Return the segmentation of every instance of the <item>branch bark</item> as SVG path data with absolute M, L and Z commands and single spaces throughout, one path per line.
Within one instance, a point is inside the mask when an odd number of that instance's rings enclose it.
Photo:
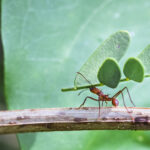
M 0 134 L 9 133 L 31 132 L 52 131 L 61 131 L 84 130 L 149 130 L 150 128 L 150 108 L 128 108 L 131 113 L 128 113 L 126 109 L 123 107 L 107 107 L 101 108 L 101 114 L 99 118 L 98 113 L 98 108 L 96 107 L 85 107 L 80 109 L 76 108 L 56 108 L 34 109 L 15 110 L 11 111 L 0 111 Z

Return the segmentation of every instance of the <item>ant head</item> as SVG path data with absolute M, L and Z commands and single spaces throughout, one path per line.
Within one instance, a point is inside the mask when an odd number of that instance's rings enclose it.
M 90 87 L 90 91 L 95 94 L 99 94 L 100 92 L 100 90 L 98 88 L 94 87 Z
M 92 91 L 96 88 L 92 86 L 91 86 L 90 89 L 90 91 Z
M 118 106 L 119 105 L 119 101 L 115 98 L 113 98 L 112 103 L 113 106 Z

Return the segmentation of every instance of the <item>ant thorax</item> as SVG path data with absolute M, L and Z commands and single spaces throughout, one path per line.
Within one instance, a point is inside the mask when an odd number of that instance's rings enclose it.
M 91 87 L 90 90 L 91 92 L 99 96 L 99 95 L 103 94 L 102 91 L 95 87 Z

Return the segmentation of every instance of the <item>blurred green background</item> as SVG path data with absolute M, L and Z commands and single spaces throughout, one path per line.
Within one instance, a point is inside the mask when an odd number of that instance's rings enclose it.
M 5 97 L 8 110 L 9 109 L 39 108 L 48 107 L 78 107 L 82 102 L 85 96 L 90 95 L 89 91 L 85 93 L 78 98 L 77 92 L 70 92 L 62 93 L 61 88 L 73 86 L 74 77 L 76 73 L 91 54 L 100 44 L 104 40 L 111 34 L 119 30 L 126 30 L 130 32 L 131 42 L 128 51 L 120 63 L 121 67 L 129 56 L 137 56 L 150 42 L 150 0 L 144 0 L 95 0 L 94 1 L 88 0 L 44 0 L 46 1 L 38 0 L 3 0 L 1 6 L 2 6 L 1 15 L 1 26 L 3 50 L 1 54 L 2 57 L 4 52 L 4 60 L 0 61 L 5 65 L 1 65 L 2 73 L 4 70 L 4 79 L 2 75 L 1 81 L 5 83 Z M 50 149 L 55 150 L 61 149 L 62 150 L 98 150 L 102 149 L 123 150 L 127 149 L 146 150 L 150 149 L 150 131 L 74 131 L 72 132 L 53 132 L 17 134 L 20 149 L 25 150 L 46 150 Z M 124 86 L 128 86 L 133 99 L 137 107 L 150 107 L 149 97 L 150 79 L 146 79 L 141 83 L 137 83 L 131 82 L 122 84 L 115 90 L 105 87 L 100 88 L 106 93 L 112 94 Z M 0 136 L 0 147 L 4 146 L 4 149 L 18 149 L 17 141 L 12 136 Z M 89 101 L 86 106 L 98 106 L 93 102 Z M 1 100 L 4 100 L 4 90 L 2 90 Z M 129 102 L 126 103 L 130 106 Z

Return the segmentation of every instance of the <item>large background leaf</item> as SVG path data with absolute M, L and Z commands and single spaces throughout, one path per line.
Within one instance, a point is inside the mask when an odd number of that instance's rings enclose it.
M 64 0 L 59 1 L 46 0 L 48 1 L 34 0 L 5 0 L 2 4 L 2 30 L 4 50 L 5 60 L 5 93 L 9 110 L 10 109 L 38 108 L 43 107 L 74 107 L 79 106 L 86 94 L 79 98 L 75 92 L 66 93 L 62 93 L 60 89 L 66 86 L 73 85 L 73 81 L 76 73 L 82 65 L 103 40 L 107 38 L 111 34 L 119 30 L 128 30 L 131 35 L 131 43 L 127 54 L 122 61 L 120 65 L 123 65 L 125 58 L 132 56 L 136 56 L 145 46 L 149 44 L 150 34 L 149 22 L 150 16 L 150 4 L 149 0 L 138 1 L 134 0 L 121 1 L 117 0 L 97 0 L 93 1 L 89 0 L 72 0 L 68 1 Z M 88 150 L 109 149 L 117 149 L 124 150 L 130 147 L 130 149 L 143 150 L 149 149 L 149 139 L 150 135 L 149 132 L 110 131 L 77 131 L 73 132 L 54 132 L 18 134 L 21 149 L 26 150 L 35 150 L 60 149 L 71 150 L 84 149 Z M 132 96 L 137 106 L 150 106 L 149 96 L 150 80 L 147 78 L 144 82 L 139 84 L 131 82 L 120 85 L 116 90 L 120 89 L 125 85 L 129 87 Z M 105 93 L 110 92 L 110 94 L 116 92 L 104 87 L 103 89 Z M 131 88 L 136 85 L 133 90 Z
M 145 73 L 146 74 L 150 74 L 150 44 L 148 45 L 144 48 L 144 49 L 138 56 L 138 57 L 142 62 L 144 66 L 145 71 L 144 69 Z
M 101 81 L 97 79 L 97 76 L 99 69 L 105 60 L 106 59 L 109 57 L 111 57 L 117 60 L 118 61 L 123 57 L 126 52 L 130 42 L 130 37 L 128 32 L 124 31 L 117 31 L 109 36 L 106 40 L 101 43 L 100 45 L 87 60 L 80 69 L 79 72 L 85 76 L 92 84 L 100 82 Z M 85 79 L 79 74 L 77 74 L 74 83 L 75 84 L 74 86 L 76 87 L 83 84 L 84 86 L 85 82 Z M 102 83 L 104 84 L 103 81 Z M 107 85 L 106 83 L 105 85 Z

